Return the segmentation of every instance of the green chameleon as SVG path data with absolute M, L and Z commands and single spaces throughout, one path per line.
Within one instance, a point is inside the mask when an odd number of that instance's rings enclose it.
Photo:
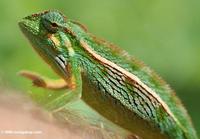
M 38 74 L 26 71 L 21 72 L 22 75 L 32 80 L 36 86 L 54 90 L 66 88 L 66 93 L 51 100 L 49 100 L 47 106 L 50 111 L 54 111 L 60 109 L 70 102 L 82 99 L 85 103 L 107 119 L 120 126 L 126 129 L 140 138 L 147 139 L 162 139 L 166 138 L 175 139 L 198 139 L 191 122 L 190 117 L 178 98 L 176 97 L 174 92 L 156 73 L 136 59 L 130 56 L 124 51 L 105 41 L 97 39 L 96 37 L 89 33 L 85 27 L 79 23 L 66 18 L 63 14 L 55 10 L 51 10 L 40 13 L 33 14 L 22 19 L 19 23 L 19 25 L 22 31 L 29 40 L 33 47 L 38 53 L 52 68 L 61 78 L 61 79 L 54 81 L 43 77 Z

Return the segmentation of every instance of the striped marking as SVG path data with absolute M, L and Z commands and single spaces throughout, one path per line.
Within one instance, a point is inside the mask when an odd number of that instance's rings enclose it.
M 174 119 L 174 121 L 180 125 L 180 124 L 174 115 L 171 111 L 168 106 L 161 98 L 158 94 L 157 94 L 150 88 L 145 84 L 135 75 L 131 73 L 114 63 L 106 59 L 98 54 L 96 54 L 84 40 L 80 40 L 80 43 L 83 48 L 94 58 L 100 62 L 104 65 L 108 66 L 113 68 L 124 75 L 126 77 L 131 80 L 136 88 L 142 90 L 143 93 L 147 93 L 147 96 L 149 96 L 151 100 L 151 96 L 152 97 L 160 103 L 163 108 L 169 115 L 170 116 Z
M 60 46 L 60 42 L 54 35 L 50 35 L 49 38 L 52 40 L 55 45 L 56 46 Z
M 73 56 L 75 53 L 73 48 L 72 47 L 71 41 L 69 39 L 65 34 L 61 35 L 63 41 L 64 39 L 64 46 L 66 46 L 69 52 L 69 56 Z
M 69 56 L 74 56 L 75 53 L 73 48 L 70 46 L 67 47 L 69 52 Z M 70 44 L 71 44 L 71 43 L 70 42 Z
M 72 47 L 72 45 L 70 41 L 67 37 L 64 36 L 63 41 L 64 39 L 64 44 L 60 44 L 62 43 L 59 41 L 60 40 L 56 38 L 55 35 L 51 34 L 50 36 L 49 34 L 49 37 L 53 43 L 54 43 L 56 47 L 58 47 L 62 45 L 66 46 L 68 49 L 70 57 L 71 55 L 72 57 L 75 53 Z

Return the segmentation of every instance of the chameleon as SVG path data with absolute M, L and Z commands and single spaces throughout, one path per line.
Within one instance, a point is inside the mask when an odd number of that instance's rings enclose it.
M 140 61 L 115 45 L 104 40 L 98 38 L 89 32 L 85 26 L 78 22 L 67 18 L 66 16 L 59 11 L 55 10 L 46 11 L 30 15 L 22 19 L 18 23 L 21 30 L 36 51 L 42 58 L 53 70 L 61 78 L 57 80 L 47 78 L 33 72 L 26 71 L 22 71 L 21 75 L 31 80 L 34 85 L 47 89 L 57 90 L 62 89 L 66 89 L 65 94 L 48 101 L 51 102 L 47 104 L 49 111 L 55 111 L 61 109 L 68 103 L 81 99 L 90 107 L 107 119 L 136 135 L 138 138 L 145 139 L 198 139 L 196 132 L 192 124 L 190 117 L 179 98 L 175 94 L 175 93 L 165 81 L 151 69 Z

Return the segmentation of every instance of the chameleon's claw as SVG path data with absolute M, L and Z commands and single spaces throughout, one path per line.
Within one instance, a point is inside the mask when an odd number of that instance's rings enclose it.
M 29 71 L 20 71 L 19 74 L 20 75 L 28 79 L 32 80 L 33 86 L 42 87 L 42 88 L 46 88 L 47 85 L 44 78 L 42 78 L 39 74 Z
M 32 81 L 34 87 L 35 86 L 45 88 L 46 86 L 46 84 L 44 80 L 42 79 L 38 79 L 40 78 L 37 79 Z

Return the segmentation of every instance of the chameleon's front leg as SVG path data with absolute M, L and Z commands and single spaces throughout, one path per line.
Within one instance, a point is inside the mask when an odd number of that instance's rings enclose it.
M 49 111 L 53 112 L 57 111 L 61 109 L 66 105 L 71 102 L 72 102 L 81 98 L 82 90 L 82 86 L 81 73 L 80 69 L 75 66 L 71 65 L 70 65 L 68 69 L 70 74 L 69 78 L 64 80 L 59 80 L 54 81 L 41 76 L 38 74 L 32 72 L 24 71 L 20 72 L 20 75 L 32 80 L 34 84 L 35 85 L 46 89 L 50 89 L 57 90 L 63 88 L 67 88 L 66 91 L 67 92 L 53 92 L 49 92 L 43 95 L 41 99 L 41 96 L 40 99 L 45 101 L 45 103 L 44 107 L 46 107 Z M 33 94 L 36 95 L 37 95 L 37 93 Z
M 23 70 L 24 71 L 20 71 L 19 74 L 20 75 L 32 81 L 32 82 L 34 86 L 43 88 L 53 90 L 58 90 L 62 89 L 71 88 L 70 83 L 69 83 L 66 81 L 62 79 L 56 79 L 58 80 L 52 79 L 47 78 L 49 77 L 45 77 L 37 73 L 31 71 Z

